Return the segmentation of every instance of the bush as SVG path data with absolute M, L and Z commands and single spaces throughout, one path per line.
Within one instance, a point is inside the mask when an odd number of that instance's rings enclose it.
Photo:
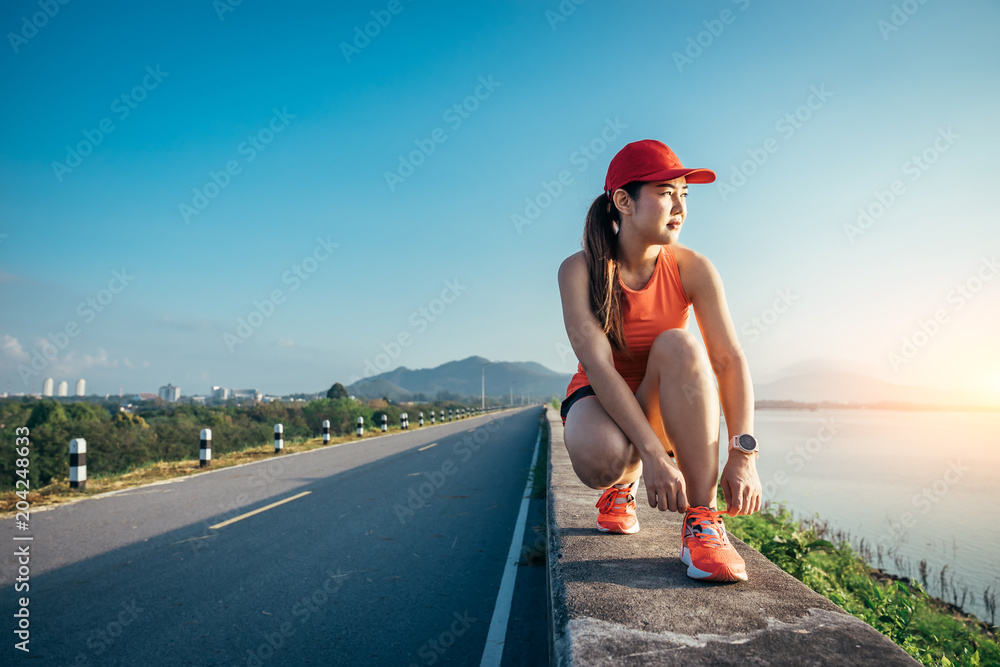
M 401 412 L 408 412 L 411 423 L 416 423 L 421 409 L 429 422 L 430 412 L 468 407 L 454 402 L 397 406 L 380 399 L 362 403 L 348 397 L 314 400 L 306 404 L 275 402 L 241 406 L 208 407 L 194 404 L 177 405 L 154 401 L 145 402 L 132 413 L 121 411 L 113 401 L 103 405 L 80 401 L 66 404 L 52 400 L 14 399 L 0 400 L 0 428 L 4 429 L 0 443 L 0 491 L 13 490 L 16 459 L 14 429 L 20 426 L 29 426 L 30 450 L 29 483 L 32 491 L 49 484 L 54 480 L 69 477 L 69 441 L 74 438 L 86 438 L 88 475 L 93 478 L 117 475 L 154 462 L 197 458 L 202 428 L 212 428 L 212 453 L 222 454 L 260 446 L 273 441 L 274 425 L 281 422 L 285 439 L 319 437 L 324 419 L 331 421 L 331 434 L 340 436 L 354 433 L 358 416 L 363 417 L 367 429 L 381 429 L 381 414 L 386 414 L 389 427 L 399 427 Z

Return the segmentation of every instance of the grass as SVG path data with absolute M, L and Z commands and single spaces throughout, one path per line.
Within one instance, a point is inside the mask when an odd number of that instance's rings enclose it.
M 548 462 L 549 427 L 545 410 L 540 417 L 539 425 L 541 432 L 539 447 L 538 458 L 533 470 L 532 485 L 529 498 L 543 500 L 547 497 L 548 482 L 547 478 Z M 518 565 L 525 566 L 542 566 L 546 564 L 547 558 L 547 529 L 546 514 L 543 510 L 541 523 L 530 526 L 530 535 L 534 535 L 533 543 L 529 546 L 522 546 L 521 557 Z
M 760 552 L 782 569 L 823 595 L 848 612 L 873 626 L 925 665 L 960 666 L 1000 665 L 1000 650 L 997 628 L 964 613 L 946 602 L 930 596 L 919 582 L 906 578 L 895 577 L 871 568 L 845 539 L 834 545 L 816 530 L 816 525 L 797 522 L 785 508 L 768 507 L 756 514 L 725 519 L 729 532 Z
M 533 469 L 532 486 L 530 498 L 535 499 L 542 499 L 546 498 L 548 485 L 547 475 L 548 465 L 548 444 L 549 440 L 548 433 L 549 428 L 547 423 L 540 423 L 541 436 L 539 444 L 538 458 Z M 543 410 L 542 419 L 546 420 L 546 414 Z

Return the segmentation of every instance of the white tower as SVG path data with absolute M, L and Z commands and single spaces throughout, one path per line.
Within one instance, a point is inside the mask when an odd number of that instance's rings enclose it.
M 57 396 L 62 397 L 66 397 L 68 394 L 68 383 L 64 380 L 59 383 L 57 391 Z
M 54 382 L 53 378 L 48 378 L 44 380 L 43 387 L 43 395 L 49 397 L 53 395 Z
M 84 379 L 82 378 L 77 381 L 75 395 L 79 397 L 82 397 L 86 395 L 85 388 L 86 384 Z
M 180 388 L 168 383 L 168 385 L 160 387 L 158 394 L 165 402 L 177 402 L 180 397 Z

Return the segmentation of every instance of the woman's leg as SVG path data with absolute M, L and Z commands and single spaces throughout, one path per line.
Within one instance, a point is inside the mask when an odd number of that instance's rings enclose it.
M 628 484 L 638 479 L 641 473 L 641 465 L 636 448 L 631 445 L 623 431 L 607 413 L 596 396 L 589 395 L 575 401 L 567 412 L 564 439 L 574 470 L 583 483 L 594 489 L 606 489 L 616 484 Z
M 688 506 L 716 506 L 716 489 L 718 473 L 718 443 L 720 428 L 718 392 L 713 381 L 714 375 L 706 353 L 693 334 L 683 328 L 663 331 L 654 341 L 649 352 L 646 374 L 636 392 L 637 399 L 665 448 L 673 451 L 679 468 L 684 477 Z

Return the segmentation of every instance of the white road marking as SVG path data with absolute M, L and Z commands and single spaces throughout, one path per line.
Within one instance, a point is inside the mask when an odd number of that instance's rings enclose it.
M 500 667 L 509 618 L 521 547 L 525 530 L 526 518 L 540 446 L 541 430 L 539 429 L 528 479 L 516 521 L 508 556 L 488 634 L 480 667 Z
M 209 527 L 211 529 L 217 529 L 231 524 L 254 515 L 304 496 L 310 494 L 312 491 L 307 491 L 271 504 L 220 523 Z

